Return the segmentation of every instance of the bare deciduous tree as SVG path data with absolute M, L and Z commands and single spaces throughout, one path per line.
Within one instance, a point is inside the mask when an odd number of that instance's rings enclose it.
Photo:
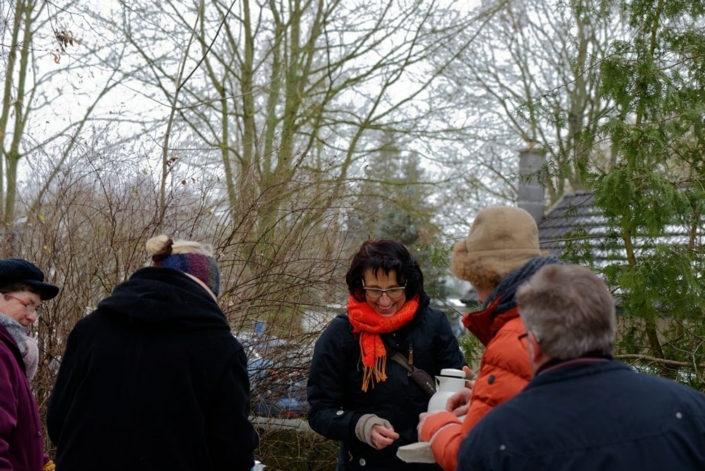
M 476 34 L 472 49 L 466 51 L 445 72 L 448 99 L 461 104 L 467 112 L 449 115 L 449 119 L 465 127 L 461 144 L 449 145 L 448 154 L 457 158 L 453 163 L 469 191 L 466 200 L 482 194 L 499 203 L 515 200 L 516 194 L 518 150 L 527 147 L 539 147 L 547 157 L 547 167 L 541 179 L 547 191 L 547 202 L 553 205 L 565 192 L 584 188 L 584 168 L 605 167 L 610 163 L 596 135 L 600 119 L 609 105 L 601 96 L 599 89 L 600 67 L 610 40 L 625 34 L 617 13 L 608 3 L 590 0 L 549 1 L 508 1 L 500 12 L 480 31 L 466 30 L 463 35 Z

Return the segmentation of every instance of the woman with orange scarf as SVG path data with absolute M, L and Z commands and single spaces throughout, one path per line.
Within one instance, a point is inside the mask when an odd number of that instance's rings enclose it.
M 401 352 L 408 362 L 432 375 L 438 375 L 443 368 L 462 368 L 465 362 L 446 316 L 428 305 L 430 300 L 423 287 L 423 276 L 418 264 L 402 244 L 389 240 L 366 241 L 353 257 L 346 277 L 349 293 L 347 314 L 340 315 L 331 322 L 316 343 L 308 384 L 309 422 L 312 428 L 321 435 L 341 442 L 337 470 L 440 470 L 436 464 L 408 464 L 397 458 L 396 451 L 401 446 L 416 442 L 419 413 L 426 411 L 429 398 L 423 390 L 408 377 L 407 370 L 391 358 L 396 352 Z

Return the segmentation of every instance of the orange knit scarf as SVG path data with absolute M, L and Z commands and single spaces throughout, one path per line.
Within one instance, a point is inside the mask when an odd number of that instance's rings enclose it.
M 359 302 L 350 296 L 348 300 L 347 310 L 349 319 L 353 327 L 353 333 L 360 333 L 359 339 L 364 369 L 363 375 L 362 390 L 366 392 L 370 386 L 374 387 L 374 382 L 381 382 L 386 380 L 386 350 L 379 334 L 393 332 L 404 326 L 413 319 L 419 305 L 419 297 L 417 296 L 403 304 L 401 308 L 391 317 L 385 317 L 377 314 L 367 302 Z

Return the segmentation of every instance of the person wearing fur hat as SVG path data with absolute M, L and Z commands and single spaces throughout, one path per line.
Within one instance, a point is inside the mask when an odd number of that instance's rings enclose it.
M 44 281 L 44 273 L 31 262 L 18 258 L 0 260 L 0 469 L 36 471 L 50 471 L 54 469 L 54 464 L 44 452 L 41 423 L 37 406 L 31 390 L 30 383 L 37 370 L 39 354 L 36 341 L 27 335 L 27 328 L 35 322 L 40 313 L 42 301 L 54 298 L 59 293 L 59 288 Z
M 77 323 L 69 335 L 56 383 L 50 398 L 47 415 L 48 436 L 57 447 L 56 464 L 61 471 L 128 470 L 249 471 L 254 465 L 254 450 L 259 440 L 248 418 L 250 409 L 249 386 L 244 349 L 231 333 L 229 325 L 216 300 L 219 290 L 219 269 L 210 247 L 196 242 L 172 240 L 165 235 L 148 240 L 146 247 L 152 255 L 153 266 L 139 269 L 97 305 L 97 309 Z
M 437 462 L 447 471 L 455 470 L 461 441 L 478 422 L 493 408 L 518 394 L 532 377 L 526 351 L 518 337 L 525 332 L 517 307 L 515 297 L 517 288 L 544 265 L 562 263 L 554 256 L 542 256 L 539 246 L 538 229 L 533 217 L 523 209 L 512 207 L 489 207 L 480 211 L 473 222 L 468 237 L 455 244 L 451 260 L 451 270 L 457 277 L 471 282 L 483 305 L 481 309 L 463 316 L 463 325 L 485 345 L 480 369 L 472 389 L 466 389 L 448 400 L 447 411 L 421 415 L 418 428 L 420 439 L 429 443 Z M 464 421 L 458 418 L 464 415 Z
M 414 470 L 440 471 L 436 464 L 405 463 L 397 455 L 398 447 L 417 442 L 416 426 L 420 412 L 427 410 L 429 394 L 410 378 L 406 368 L 395 359 L 401 355 L 407 362 L 433 376 L 440 374 L 443 368 L 463 368 L 465 362 L 445 314 L 429 306 L 430 300 L 423 287 L 423 275 L 417 262 L 403 245 L 393 240 L 369 240 L 362 245 L 353 257 L 346 277 L 349 293 L 346 313 L 332 320 L 315 344 L 307 389 L 310 406 L 309 423 L 314 431 L 330 439 L 341 441 L 337 470 L 354 470 L 359 469 L 387 471 Z

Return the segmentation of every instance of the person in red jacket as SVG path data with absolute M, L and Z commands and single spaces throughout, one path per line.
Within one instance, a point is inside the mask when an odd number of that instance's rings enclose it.
M 517 310 L 515 297 L 516 289 L 543 265 L 560 263 L 554 256 L 542 256 L 539 246 L 538 229 L 533 217 L 523 209 L 512 207 L 488 207 L 479 212 L 472 225 L 469 235 L 455 245 L 451 261 L 451 270 L 457 277 L 471 282 L 484 306 L 478 311 L 469 313 L 463 319 L 464 326 L 485 345 L 479 372 L 472 389 L 466 389 L 449 399 L 446 412 L 421 415 L 418 428 L 420 440 L 430 442 L 434 457 L 445 471 L 456 469 L 461 441 L 475 425 L 493 408 L 518 394 L 532 377 L 525 349 L 518 338 L 525 330 Z

